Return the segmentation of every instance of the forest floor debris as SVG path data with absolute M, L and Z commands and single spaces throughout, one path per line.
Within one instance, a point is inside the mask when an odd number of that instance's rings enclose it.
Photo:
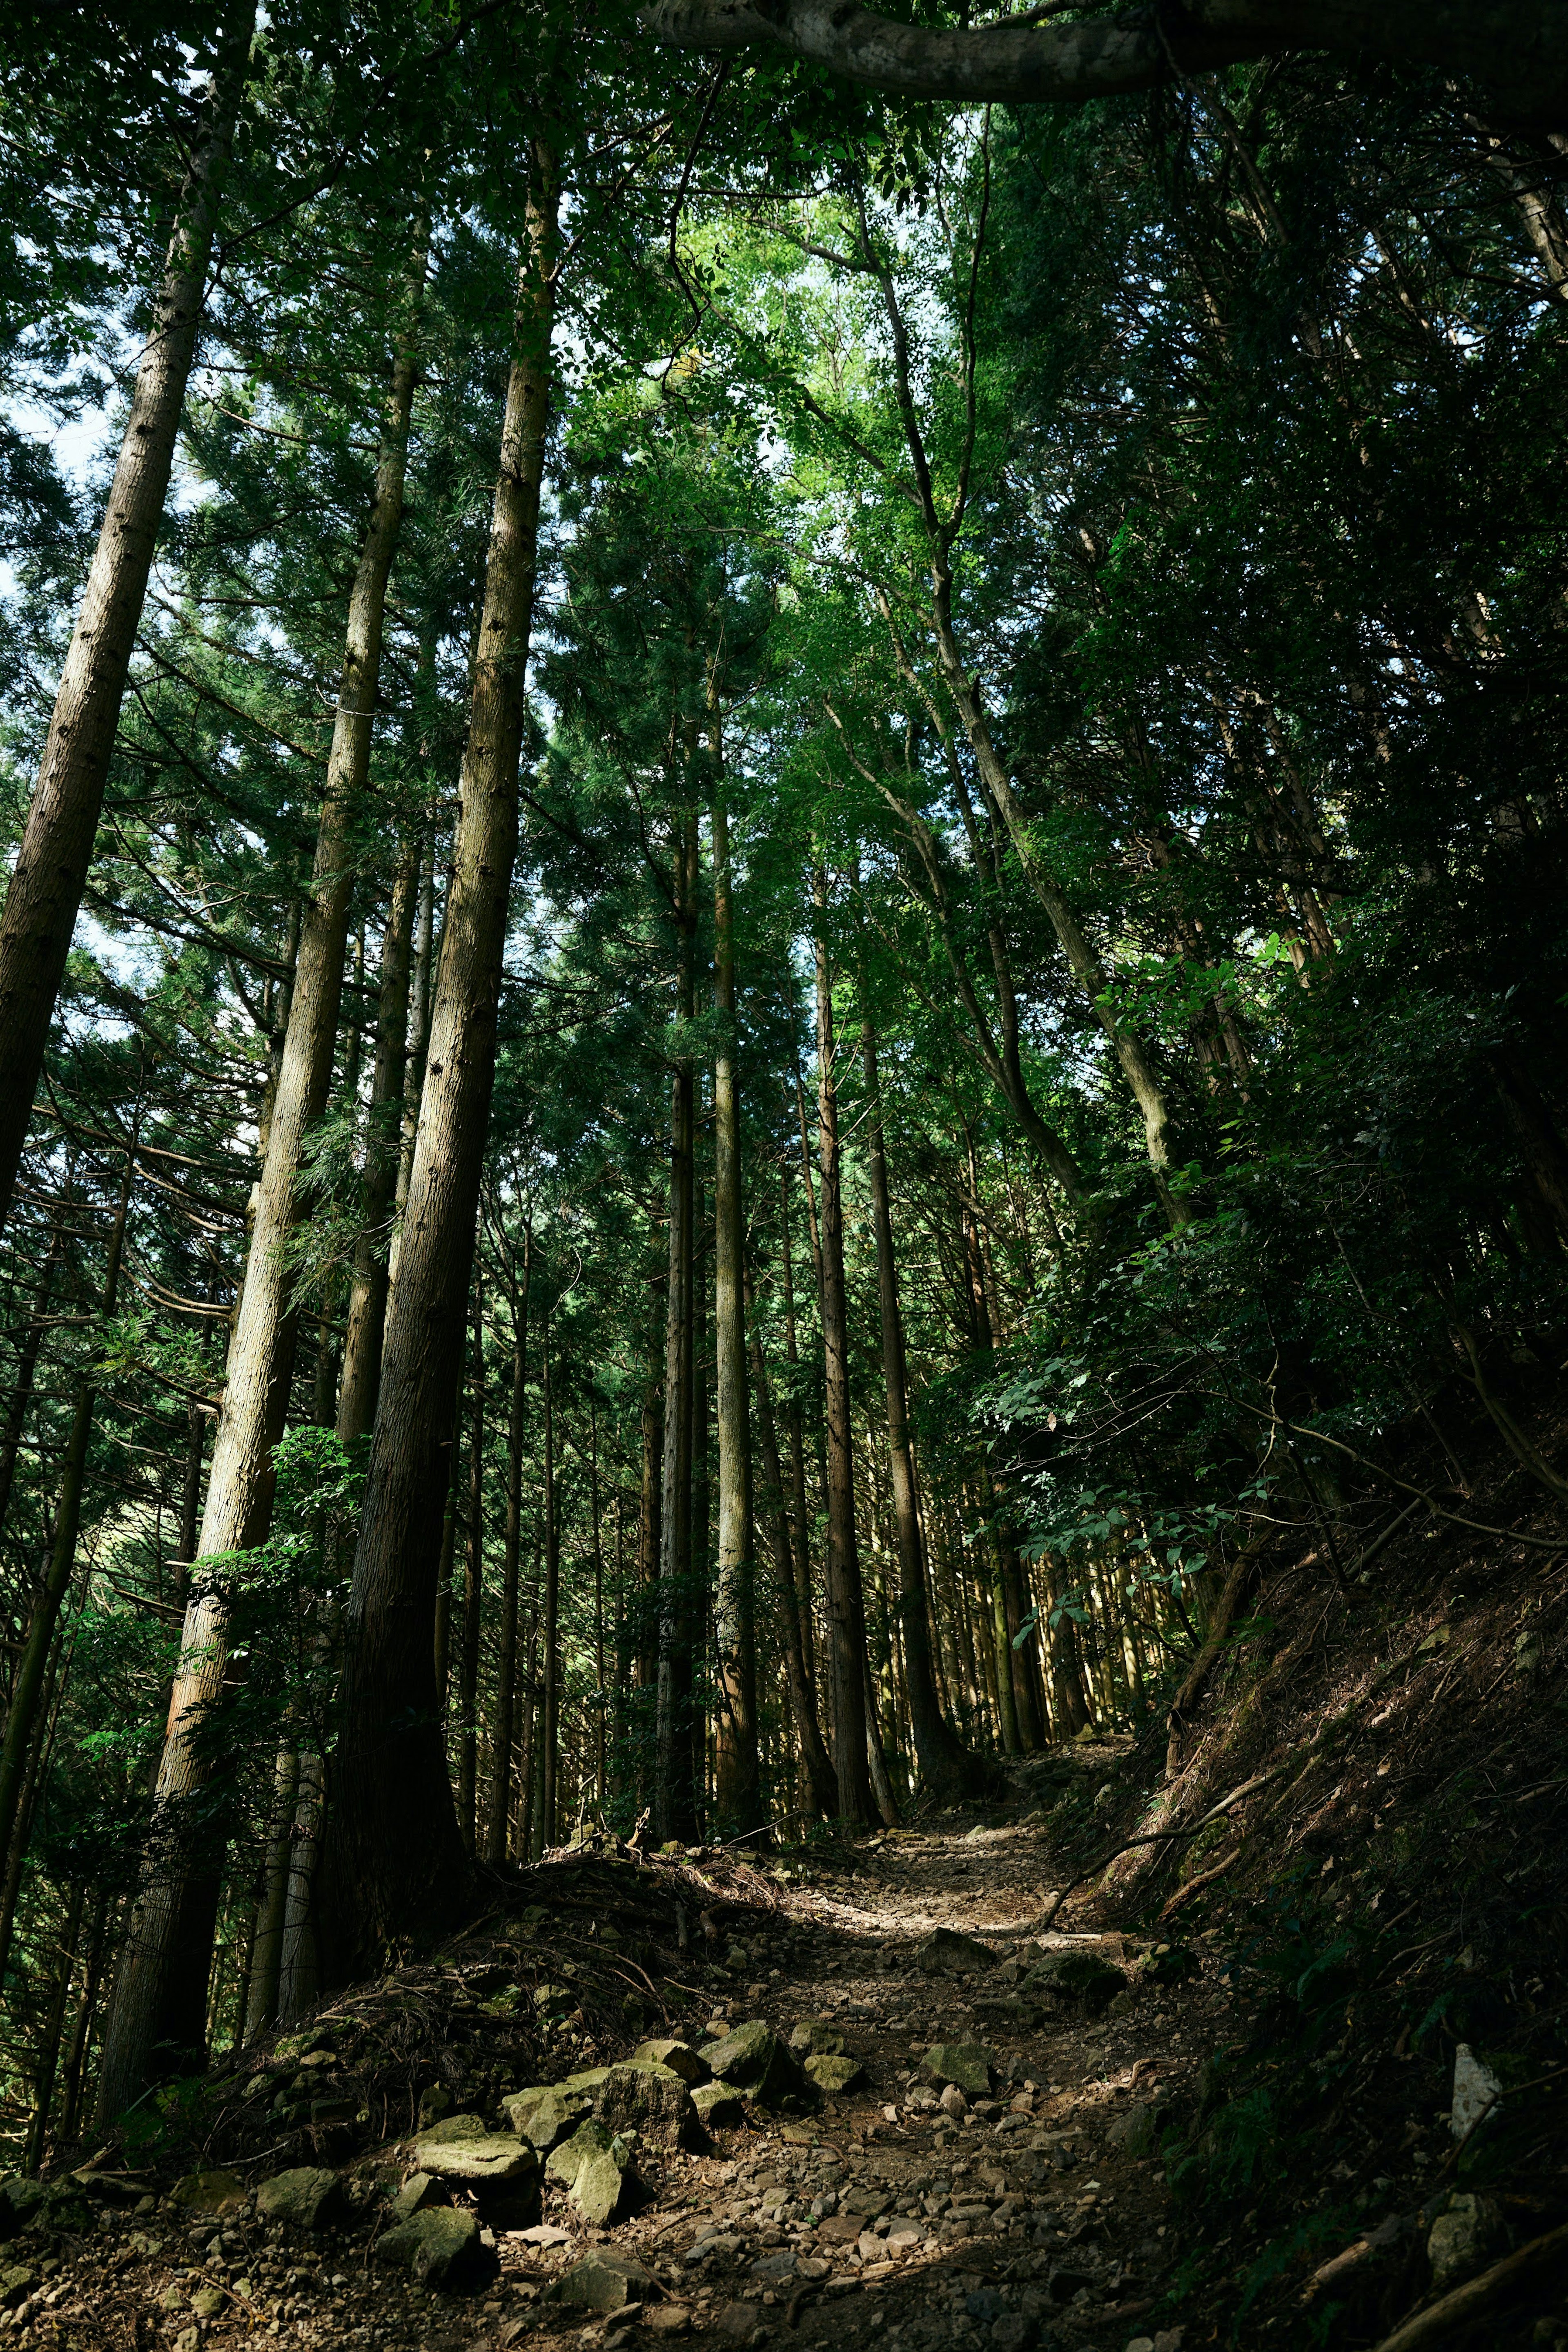
M 0 2336 L 52 2352 L 223 2352 L 252 2340 L 389 2352 L 632 2352 L 644 2339 L 926 2352 L 1197 2352 L 1199 2346 L 1568 2345 L 1564 2095 L 1560 1654 L 1568 1594 L 1540 1565 L 1457 1570 L 1437 1593 L 1420 1558 L 1421 1612 L 1389 1589 L 1354 1625 L 1313 1600 L 1319 1639 L 1302 1643 L 1284 1570 L 1261 1596 L 1296 1675 L 1262 1731 L 1244 1657 L 1232 1656 L 1176 1796 L 1201 1811 L 1212 1781 L 1253 1791 L 1211 1848 L 1145 1849 L 1132 1881 L 1079 1895 L 1042 1936 L 1041 1897 L 1162 1802 L 1156 1743 L 1082 1742 L 1017 1763 L 1007 1796 L 855 1840 L 824 1840 L 755 1864 L 719 1849 L 647 1856 L 600 1837 L 505 1880 L 466 1933 L 327 2006 L 309 2024 L 162 2094 L 75 2172 L 0 2187 Z M 1174 1884 L 1190 1894 L 1178 1929 L 1162 1927 Z M 1534 1644 L 1515 1665 L 1521 1612 Z

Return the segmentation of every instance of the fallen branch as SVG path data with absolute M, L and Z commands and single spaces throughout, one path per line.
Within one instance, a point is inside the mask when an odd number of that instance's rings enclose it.
M 1269 1539 L 1267 1532 L 1244 1548 L 1232 1565 L 1214 1611 L 1201 1650 L 1173 1699 L 1167 1716 L 1166 1780 L 1175 1779 L 1180 1768 L 1182 1738 L 1189 1712 L 1201 1693 L 1222 1650 L 1247 1583 L 1256 1569 L 1259 1555 Z
M 1436 1516 L 1446 1521 L 1488 1536 L 1558 1554 L 1565 1548 L 1562 1540 L 1535 1538 L 1517 1530 L 1498 1528 L 1444 1509 L 1431 1494 L 1360 1453 L 1357 1449 L 1322 1431 L 1298 1424 L 1275 1413 L 1268 1412 L 1242 1399 L 1222 1398 L 1215 1401 L 1234 1403 L 1260 1421 L 1333 1448 L 1390 1486 L 1424 1502 Z
M 1568 2259 L 1568 2227 L 1566 2223 L 1535 2239 L 1475 2279 L 1468 2282 L 1406 2321 L 1375 2347 L 1375 2352 L 1422 2352 L 1476 2325 L 1499 2306 L 1533 2287 L 1542 2277 Z
M 1193 1895 L 1233 1868 L 1246 1849 L 1246 1841 L 1244 1837 L 1218 1862 L 1179 1886 L 1167 1900 L 1158 1914 L 1159 1922 L 1163 1924 Z
M 1056 1895 L 1031 1932 L 1037 1936 L 1050 1928 L 1069 1894 L 1098 1874 L 1123 1853 L 1145 1845 L 1190 1840 L 1247 1797 L 1303 1760 L 1292 1755 L 1242 1785 L 1207 1811 L 1197 1822 L 1183 1829 L 1142 1833 L 1121 1843 L 1071 1880 Z

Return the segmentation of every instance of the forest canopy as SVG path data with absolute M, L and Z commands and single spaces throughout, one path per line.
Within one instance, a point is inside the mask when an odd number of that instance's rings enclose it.
M 1393 1510 L 1469 1518 L 1457 1399 L 1535 1496 L 1568 1494 L 1527 1424 L 1561 1358 L 1568 1240 L 1564 782 L 1568 752 L 1568 16 L 1560 4 L 1406 8 L 1035 9 L 990 27 L 808 6 L 123 3 L 16 11 L 0 37 L 0 814 L 9 877 L 0 923 L 0 1950 L 2 2126 L 30 2161 L 460 1916 L 487 1878 L 599 1826 L 646 1845 L 786 1837 L 973 1795 L 1002 1756 L 1181 1717 L 1259 1549 L 1284 1529 L 1348 1591 Z

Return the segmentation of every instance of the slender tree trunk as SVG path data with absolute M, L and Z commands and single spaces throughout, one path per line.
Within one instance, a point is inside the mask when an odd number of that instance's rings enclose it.
M 734 918 L 721 734 L 716 714 L 711 728 L 714 759 L 715 1003 L 717 1024 L 714 1083 L 715 1125 L 716 1347 L 718 1454 L 718 1537 L 715 1616 L 717 1685 L 716 1806 L 722 1836 L 750 1829 L 762 1820 L 758 1748 L 750 1440 L 747 1376 L 744 1286 L 744 1213 L 738 1091 Z
M 821 1733 L 812 1688 L 806 1670 L 796 1573 L 791 1556 L 791 1532 L 785 1506 L 774 1418 L 754 1314 L 751 1318 L 750 1351 L 757 1424 L 762 1453 L 766 1498 L 774 1517 L 774 1550 L 783 1618 L 782 1635 L 789 1701 L 812 1810 L 826 1818 L 837 1815 L 837 1779 Z
M 36 2061 L 34 2105 L 29 2123 L 23 2165 L 27 2172 L 36 2172 L 41 2165 L 57 2074 L 67 2004 L 78 1955 L 85 1898 L 85 1886 L 79 1879 L 71 1885 L 56 1972 Z
M 257 1905 L 246 1992 L 244 2039 L 251 2042 L 267 2031 L 277 2011 L 299 1762 L 298 1750 L 291 1738 L 281 1746 L 275 1761 L 273 1802 L 260 1898 Z
M 531 1282 L 531 1228 L 525 1226 L 522 1284 L 514 1296 L 514 1352 L 507 1433 L 507 1510 L 490 1799 L 485 1859 L 497 1868 L 507 1861 L 513 1780 L 512 1763 L 516 1727 L 516 1677 L 522 1516 L 523 1436 L 525 1428 L 528 1319 Z
M 1090 1712 L 1082 1679 L 1076 1623 L 1061 1606 L 1066 1589 L 1064 1577 L 1054 1560 L 1046 1562 L 1047 1583 L 1053 1615 L 1060 1612 L 1056 1624 L 1049 1632 L 1055 1715 L 1060 1736 L 1073 1738 L 1090 1721 Z
M 468 1853 L 476 1850 L 478 1774 L 478 1692 L 483 1581 L 483 1498 L 484 1366 L 482 1282 L 475 1281 L 473 1347 L 474 1391 L 470 1419 L 467 1528 L 465 1553 L 464 1601 L 460 1665 L 457 1801 L 459 1828 Z
M 34 1731 L 26 1750 L 14 1829 L 8 1849 L 4 1849 L 4 1879 L 0 1885 L 0 1992 L 5 1989 L 37 1785 L 52 1739 L 55 1700 L 58 1679 L 57 1660 L 49 1669 L 40 1706 L 36 1711 Z
M 591 1399 L 591 1512 L 593 1552 L 596 1706 L 594 1714 L 594 1779 L 599 1815 L 601 1821 L 606 1795 L 603 1572 L 599 1465 L 597 1408 Z
M 979 1785 L 979 1769 L 943 1715 L 936 1686 L 914 1460 L 909 1433 L 907 1361 L 897 1282 L 875 1033 L 868 1017 L 862 1024 L 862 1062 L 869 1115 L 868 1158 L 878 1272 L 883 1366 L 886 1398 L 889 1454 L 899 1567 L 898 1610 L 911 1730 L 922 1779 L 930 1793 L 945 1804 L 971 1792 Z
M 434 843 L 433 837 L 424 842 L 420 857 L 417 912 L 414 925 L 403 1092 L 403 1104 L 395 1187 L 393 1229 L 388 1255 L 389 1286 L 395 1276 L 417 1132 L 428 1048 L 434 938 Z M 421 647 L 421 667 L 434 666 L 434 645 L 429 648 L 429 664 L 424 661 L 425 647 Z
M 311 882 L 302 919 L 293 987 L 203 1520 L 198 1556 L 204 1560 L 250 1550 L 267 1538 L 274 1495 L 274 1453 L 286 1416 L 298 1332 L 286 1247 L 298 1213 L 296 1180 L 308 1138 L 326 1106 L 338 1037 L 358 811 L 366 781 L 378 688 L 387 588 L 402 515 L 407 436 L 416 377 L 415 332 L 427 258 L 423 236 L 406 289 L 407 305 L 382 430 L 371 514 L 350 594 L 345 647 Z M 110 2123 L 146 2081 L 157 2017 L 165 2014 L 176 1973 L 200 1974 L 196 1954 L 175 1948 L 191 1929 L 180 1917 L 190 1862 L 184 1852 L 204 1773 L 203 1733 L 219 1700 L 225 1673 L 234 1597 L 225 1570 L 193 1581 L 165 1735 L 147 1864 L 111 2004 L 100 2084 L 100 2121 Z
M 63 2105 L 58 2137 L 61 2144 L 68 2147 L 77 2135 L 92 2025 L 95 2015 L 108 1940 L 109 1895 L 101 1891 L 96 1898 L 89 1934 L 87 1965 L 66 2065 Z
M 1012 1672 L 1012 1656 L 999 1546 L 993 1540 L 988 1547 L 995 1565 L 990 1591 L 992 1647 L 996 1664 L 997 1694 L 1003 1753 L 1013 1756 L 1022 1753 L 1016 1690 Z
M 559 196 L 555 158 L 536 142 L 515 351 L 507 394 L 451 885 L 433 1009 L 428 1060 L 396 1276 L 389 1301 L 380 1402 L 347 1619 L 334 1793 L 329 1826 L 336 1974 L 374 1963 L 389 1937 L 425 1921 L 444 1923 L 468 1876 L 448 1783 L 433 1673 L 433 1625 L 444 1498 L 441 1458 L 457 1382 L 496 1051 L 496 1030 L 518 817 L 517 775 L 525 720 L 525 670 L 531 629 L 549 397 Z
M 375 1050 L 357 1235 L 336 1416 L 336 1435 L 349 1448 L 368 1435 L 374 1421 L 388 1282 L 388 1220 L 398 1166 L 398 1122 L 403 1091 L 410 985 L 410 940 L 420 868 L 417 843 L 403 847 L 393 879 L 382 946 Z M 291 2025 L 313 2004 L 319 1986 L 315 1890 L 326 1794 L 326 1765 L 321 1746 L 308 1746 L 299 1752 L 279 1940 L 276 2012 L 279 2024 Z M 336 1612 L 319 1634 L 325 1652 L 335 1651 L 340 1630 Z M 340 1547 L 342 1531 L 333 1529 L 331 1541 Z
M 878 1717 L 877 1694 L 868 1656 L 864 1663 L 862 1691 L 867 1738 L 867 1769 L 878 1814 L 885 1826 L 895 1827 L 899 1821 L 897 1801 L 893 1788 Z
M 66 1450 L 48 1566 L 34 1598 L 11 1695 L 0 1759 L 0 1855 L 9 1855 L 17 1836 L 23 1794 L 56 1629 L 75 1565 L 88 1454 L 90 1444 L 97 1391 L 90 1376 L 80 1383 Z M 126 1157 L 110 1243 L 99 1313 L 106 1325 L 115 1313 L 136 1152 L 135 1129 Z
M 786 1355 L 790 1370 L 790 1393 L 786 1409 L 786 1427 L 789 1449 L 790 1502 L 797 1576 L 796 1594 L 800 1618 L 801 1652 L 808 1685 L 815 1704 L 815 1649 L 812 1611 L 810 1528 L 807 1501 L 803 1420 L 797 1387 L 799 1367 L 789 1209 L 789 1168 L 787 1163 L 780 1169 L 780 1266 L 785 1310 Z
M 654 1825 L 661 1841 L 694 1838 L 696 1828 L 691 1771 L 693 1519 L 695 1166 L 695 1071 L 684 1059 L 673 1076 L 662 1491 Z M 682 815 L 676 859 L 677 1019 L 689 1023 L 695 1008 L 695 939 L 697 849 L 695 814 L 689 809 Z
M 399 1129 L 404 1086 L 410 985 L 410 942 L 418 880 L 419 848 L 412 840 L 404 845 L 393 880 L 382 948 L 376 1044 L 367 1126 L 358 1232 L 350 1285 L 337 1419 L 338 1435 L 347 1444 L 369 1433 L 372 1425 L 379 1382 L 388 1283 L 389 1237 L 387 1228 L 397 1177 Z
M 643 1392 L 639 1500 L 634 1675 L 637 1687 L 657 1700 L 660 1594 L 659 1588 L 662 1549 L 662 1470 L 663 1399 L 658 1366 L 658 1340 L 652 1346 Z M 645 1766 L 639 1777 L 645 1801 L 651 1796 Z M 644 1739 L 650 1725 L 640 1718 L 640 1730 Z
M 32 1394 L 37 1360 L 47 1324 L 48 1302 L 55 1274 L 62 1255 L 63 1227 L 57 1217 L 51 1229 L 50 1244 L 39 1278 L 19 1353 L 15 1383 L 0 1450 L 0 1528 L 5 1528 L 17 1459 Z
M 538 1833 L 541 1848 L 555 1845 L 559 1836 L 559 1533 L 555 1461 L 555 1423 L 549 1314 L 546 1311 L 542 1338 L 544 1450 L 544 1583 L 540 1788 L 540 1816 Z
M 224 16 L 211 80 L 179 202 L 150 336 L 141 354 L 109 500 L 56 699 L 36 785 L 0 919 L 0 1225 L 8 1213 L 61 977 L 64 971 L 92 851 L 122 701 L 168 489 L 188 380 L 197 345 L 220 192 L 247 72 L 256 16 L 252 0 L 240 0 Z
M 826 932 L 827 887 L 825 871 L 819 866 L 814 877 L 821 1246 L 821 1320 L 824 1344 L 828 1466 L 828 1614 L 835 1766 L 842 1816 L 864 1822 L 873 1817 L 873 1793 L 867 1771 L 866 1633 L 855 1519 L 840 1149 L 834 1059 L 834 1034 Z

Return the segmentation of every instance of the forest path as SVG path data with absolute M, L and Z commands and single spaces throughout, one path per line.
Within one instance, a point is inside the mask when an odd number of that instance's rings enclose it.
M 467 1992 L 462 1969 L 517 1965 L 516 1930 L 505 1922 L 345 2000 L 359 2016 L 418 2014 L 454 2105 L 491 2114 L 509 2088 L 626 2058 L 650 2032 L 692 2043 L 757 2020 L 782 2038 L 859 2063 L 858 2079 L 821 2104 L 746 2105 L 695 2149 L 639 2143 L 632 2210 L 608 2227 L 590 2226 L 560 2184 L 547 2178 L 540 2220 L 525 2229 L 496 2222 L 484 2284 L 440 2290 L 393 2272 L 374 2250 L 391 2196 L 419 2169 L 410 2084 L 432 2080 L 427 2058 L 353 2091 L 382 2109 L 383 2137 L 342 2173 L 352 2209 L 319 2231 L 265 2218 L 256 2185 L 328 2146 L 308 2135 L 278 2143 L 264 2105 L 232 2087 L 251 2064 L 287 2096 L 295 2057 L 257 2053 L 215 2079 L 240 2140 L 225 2144 L 244 2176 L 202 2174 L 193 2203 L 173 2181 L 131 2210 L 110 2200 L 93 2236 L 5 2274 L 0 2331 L 53 2352 L 237 2352 L 240 2345 L 376 2352 L 649 2352 L 655 2338 L 752 2352 L 822 2346 L 980 2352 L 1179 2352 L 1179 2306 L 1162 2292 L 1178 2252 L 1153 2129 L 1235 2014 L 1211 1972 L 1164 1988 L 1129 1969 L 1140 1948 L 1116 1934 L 1030 1933 L 1058 1860 L 1027 1790 L 884 1834 L 813 1845 L 755 1872 L 698 1853 L 637 1871 L 565 1853 L 526 1874 L 533 1937 L 524 1984 L 601 1981 L 596 2017 L 625 2009 L 612 1915 L 648 1917 L 651 1897 L 670 1927 L 657 1969 L 661 2016 L 628 2014 L 607 2032 L 562 2018 L 559 2046 L 533 2055 L 533 2075 L 490 2056 L 486 2038 L 509 2032 Z M 1029 1981 L 1061 1955 L 1105 1960 L 1103 2011 Z M 571 2297 L 568 2273 L 632 2263 L 607 2310 Z M 312 2090 L 336 2082 L 344 2012 L 329 2009 L 308 2043 L 321 2054 Z M 331 2174 L 284 2171 L 282 2182 L 331 2183 Z
M 1212 2048 L 1222 2004 L 1201 1978 L 1177 1990 L 1127 1991 L 1111 2015 L 1032 2000 L 1017 1988 L 1048 1953 L 1092 1953 L 1114 1964 L 1134 1957 L 1120 1935 L 1031 1932 L 1053 1860 L 1040 1829 L 1015 1803 L 999 1822 L 997 1809 L 961 1809 L 927 1826 L 870 1838 L 787 1890 L 777 1920 L 690 1972 L 726 1983 L 701 2022 L 711 2031 L 759 2017 L 785 2036 L 815 2021 L 863 2063 L 864 2079 L 814 2116 L 723 2134 L 714 2154 L 672 2158 L 644 2217 L 598 2236 L 645 2262 L 663 2295 L 636 2320 L 552 2328 L 546 2305 L 532 2325 L 551 2337 L 628 2352 L 650 2332 L 748 2345 L 883 2344 L 893 2352 L 961 2344 L 980 2352 L 1064 2352 L 1075 2346 L 1123 2348 L 1145 2336 L 1175 2352 L 1182 2331 L 1153 2316 L 1176 2248 L 1151 2134 L 1156 2111 Z M 991 2063 L 989 2093 L 940 2105 L 924 2063 L 931 2049 L 979 2045 Z M 534 2264 L 502 2243 L 503 2287 L 486 2309 L 492 2348 L 517 2341 L 527 2326 L 511 2297 L 529 2295 Z M 987 1948 L 990 1965 L 975 1950 L 920 1951 L 937 1929 Z

